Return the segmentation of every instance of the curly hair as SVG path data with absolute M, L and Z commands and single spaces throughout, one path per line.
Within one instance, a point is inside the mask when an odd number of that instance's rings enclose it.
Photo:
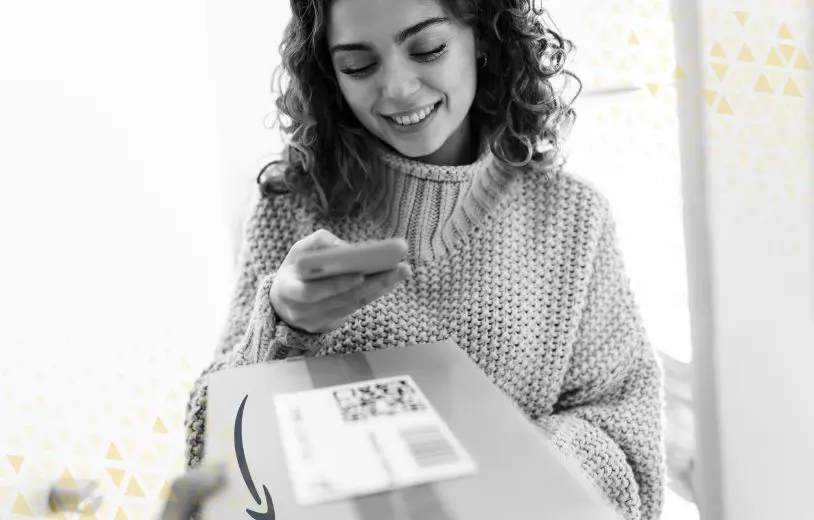
M 473 125 L 484 133 L 483 137 L 497 160 L 511 167 L 526 167 L 549 178 L 555 177 L 562 167 L 561 145 L 576 117 L 572 104 L 581 90 L 579 78 L 563 68 L 575 45 L 558 33 L 546 10 L 535 0 L 438 0 L 442 8 L 455 19 L 473 29 L 487 57 L 487 66 L 478 69 L 477 88 L 470 115 Z M 291 0 L 292 15 L 279 48 L 282 60 L 275 73 L 278 95 L 276 121 L 286 143 L 281 159 L 270 162 L 259 172 L 258 181 L 265 196 L 294 191 L 305 198 L 323 215 L 342 217 L 366 208 L 366 197 L 376 184 L 369 151 L 373 137 L 359 122 L 342 95 L 329 55 L 327 39 L 328 16 L 331 0 Z M 576 80 L 580 88 L 569 102 L 564 98 L 564 88 L 558 91 L 553 84 L 555 79 Z

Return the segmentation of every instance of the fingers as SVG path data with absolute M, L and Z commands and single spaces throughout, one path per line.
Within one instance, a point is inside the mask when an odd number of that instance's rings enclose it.
M 331 317 L 344 311 L 349 315 L 356 310 L 376 300 L 393 289 L 397 285 L 412 276 L 412 271 L 409 264 L 402 262 L 394 269 L 365 277 L 364 283 L 357 288 L 335 296 L 324 301 L 321 306 L 326 316 Z
M 198 507 L 207 499 L 221 489 L 226 483 L 225 468 L 219 466 L 202 466 L 190 471 L 179 478 L 172 484 L 173 499 L 168 500 L 160 520 L 188 520 L 194 510 Z
M 300 303 L 309 304 L 328 299 L 336 295 L 344 293 L 360 286 L 365 283 L 365 277 L 360 274 L 351 274 L 312 281 L 303 281 L 296 277 L 287 278 L 288 285 L 285 289 L 285 294 L 289 295 L 289 300 L 296 303 Z
M 299 319 L 300 328 L 314 333 L 337 329 L 354 312 L 360 308 L 376 300 L 392 290 L 400 283 L 412 276 L 412 271 L 407 263 L 400 263 L 398 268 L 365 277 L 363 284 L 357 287 L 318 302 L 310 304 L 293 303 L 290 308 L 294 320 Z
M 360 273 L 352 273 L 320 279 L 303 281 L 295 268 L 297 260 L 306 251 L 336 247 L 348 243 L 325 229 L 320 229 L 294 244 L 279 269 L 270 290 L 271 303 L 278 317 L 293 328 L 311 333 L 328 332 L 341 326 L 348 317 L 359 308 L 379 298 L 412 275 L 409 264 L 401 262 L 397 268 L 383 273 L 365 276 Z

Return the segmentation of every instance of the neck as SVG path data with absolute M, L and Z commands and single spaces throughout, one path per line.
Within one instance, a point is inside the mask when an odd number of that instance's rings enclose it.
M 416 160 L 423 163 L 440 166 L 458 166 L 473 163 L 477 158 L 477 151 L 473 149 L 473 131 L 471 127 L 471 120 L 468 115 L 463 123 L 457 129 L 438 150 L 429 155 L 417 158 Z

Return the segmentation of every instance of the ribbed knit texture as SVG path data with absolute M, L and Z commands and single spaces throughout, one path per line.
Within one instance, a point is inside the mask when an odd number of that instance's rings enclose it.
M 239 277 L 227 324 L 213 363 L 196 382 L 187 408 L 187 464 L 194 468 L 202 459 L 208 374 L 225 368 L 270 361 L 285 354 L 285 346 L 275 339 L 277 324 L 268 295 L 275 271 L 294 242 L 322 227 L 351 242 L 396 236 L 407 238 L 414 277 L 387 295 L 354 313 L 340 329 L 320 336 L 324 355 L 376 350 L 451 339 L 552 440 L 566 459 L 575 462 L 627 519 L 656 520 L 661 512 L 665 474 L 663 453 L 661 371 L 642 324 L 621 257 L 607 200 L 584 182 L 566 173 L 549 182 L 529 171 L 511 175 L 487 151 L 472 165 L 453 167 L 429 166 L 383 151 L 377 155 L 377 173 L 385 179 L 372 214 L 329 221 L 314 216 L 289 195 L 257 201 L 246 227 Z

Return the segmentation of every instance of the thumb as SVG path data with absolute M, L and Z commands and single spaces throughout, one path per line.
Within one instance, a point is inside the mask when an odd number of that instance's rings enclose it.
M 341 239 L 325 229 L 320 229 L 310 235 L 299 241 L 291 248 L 291 252 L 298 252 L 324 249 L 341 245 L 347 244 L 347 242 Z

